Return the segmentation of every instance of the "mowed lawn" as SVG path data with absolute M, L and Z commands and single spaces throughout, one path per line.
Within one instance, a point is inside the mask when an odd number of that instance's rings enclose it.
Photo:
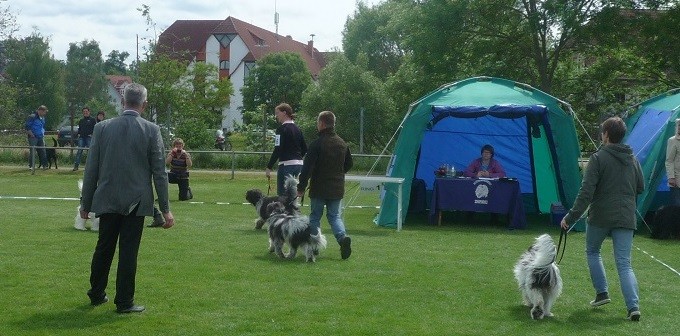
M 280 260 L 267 252 L 267 232 L 254 230 L 255 210 L 244 202 L 245 190 L 252 188 L 267 190 L 268 185 L 263 172 L 237 172 L 233 180 L 228 172 L 192 172 L 191 186 L 195 197 L 191 202 L 177 202 L 177 185 L 170 185 L 171 207 L 177 222 L 173 229 L 145 228 L 139 257 L 136 302 L 148 308 L 141 314 L 120 315 L 115 313 L 115 261 L 107 292 L 112 301 L 96 308 L 88 305 L 89 267 L 97 233 L 74 230 L 73 221 L 78 203 L 77 181 L 83 174 L 67 168 L 32 173 L 22 167 L 6 167 L 0 169 L 0 335 L 578 335 L 677 335 L 680 306 L 680 241 L 657 241 L 649 239 L 646 228 L 634 240 L 633 263 L 640 287 L 642 320 L 638 323 L 628 321 L 614 266 L 610 241 L 605 242 L 603 254 L 609 277 L 612 303 L 593 309 L 587 304 L 594 296 L 585 262 L 583 233 L 569 234 L 566 253 L 560 266 L 565 287 L 553 310 L 555 317 L 533 322 L 516 288 L 512 268 L 520 255 L 540 233 L 548 232 L 557 240 L 560 233 L 545 216 L 530 216 L 528 229 L 509 231 L 504 224 L 488 224 L 488 216 L 478 214 L 472 223 L 459 214 L 446 212 L 442 226 L 428 225 L 426 215 L 409 216 L 402 232 L 373 224 L 379 202 L 374 194 L 357 194 L 357 184 L 349 184 L 344 220 L 354 243 L 351 259 L 341 261 L 339 249 L 324 218 L 321 226 L 330 243 L 314 264 L 306 263 L 300 254 L 296 260 Z

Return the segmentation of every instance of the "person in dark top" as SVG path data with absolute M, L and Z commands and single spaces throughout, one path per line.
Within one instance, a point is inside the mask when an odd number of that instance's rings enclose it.
M 313 233 L 317 234 L 325 206 L 327 211 L 327 218 L 337 242 L 340 246 L 341 257 L 344 261 L 351 255 L 351 239 L 346 233 L 345 227 L 341 215 L 341 205 L 344 195 L 345 175 L 353 165 L 353 160 L 348 146 L 343 139 L 335 133 L 335 115 L 330 111 L 324 111 L 319 114 L 317 121 L 318 138 L 310 144 L 309 151 L 304 159 L 304 164 L 299 178 L 298 191 L 298 196 L 303 196 L 309 181 L 310 186 L 309 191 L 311 211 L 309 217 L 310 227 L 314 229 Z
M 165 162 L 171 166 L 170 171 L 168 174 L 169 182 L 178 184 L 179 190 L 179 200 L 182 201 L 192 199 L 193 195 L 189 186 L 189 173 L 188 168 L 192 167 L 192 161 L 191 156 L 184 148 L 184 142 L 180 137 L 173 140 L 173 148 L 167 155 Z
M 633 240 L 636 228 L 636 216 L 637 196 L 644 191 L 645 185 L 641 167 L 630 146 L 622 142 L 627 130 L 625 122 L 620 117 L 612 117 L 603 122 L 601 126 L 602 146 L 589 159 L 583 178 L 581 187 L 572 207 L 559 224 L 566 231 L 587 211 L 587 221 L 585 239 L 585 249 L 590 278 L 596 294 L 595 299 L 590 302 L 590 306 L 600 306 L 611 302 L 608 291 L 608 282 L 601 253 L 603 242 L 607 239 L 612 241 L 614 258 L 625 305 L 627 309 L 627 319 L 634 321 L 640 321 L 639 291 L 638 282 L 631 264 Z
M 91 113 L 89 107 L 85 106 L 82 110 L 83 117 L 80 120 L 78 124 L 78 150 L 74 160 L 74 166 L 73 171 L 77 171 L 80 163 L 83 151 L 83 148 L 89 148 L 90 146 L 94 125 L 98 122 L 89 114 Z
M 275 146 L 267 166 L 266 175 L 269 179 L 274 165 L 278 160 L 277 181 L 277 195 L 284 195 L 284 182 L 287 175 L 297 176 L 302 171 L 303 159 L 307 151 L 307 147 L 302 133 L 298 127 L 293 121 L 294 117 L 292 109 L 287 103 L 281 103 L 275 109 L 276 120 L 282 124 L 276 129 L 275 136 Z

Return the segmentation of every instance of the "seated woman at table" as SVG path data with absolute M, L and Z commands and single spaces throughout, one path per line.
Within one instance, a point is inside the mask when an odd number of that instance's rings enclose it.
M 503 168 L 499 162 L 493 158 L 494 154 L 494 149 L 491 145 L 487 144 L 481 148 L 481 157 L 473 160 L 464 172 L 463 175 L 467 177 L 480 177 L 493 178 L 506 177 L 506 174 Z

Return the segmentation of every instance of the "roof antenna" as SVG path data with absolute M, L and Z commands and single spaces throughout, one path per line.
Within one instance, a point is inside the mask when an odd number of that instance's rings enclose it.
M 276 0 L 275 1 L 275 12 L 274 21 L 276 29 L 275 31 L 277 40 L 278 43 L 279 39 L 278 28 L 279 20 L 279 13 L 277 12 L 277 8 L 276 4 L 277 4 Z

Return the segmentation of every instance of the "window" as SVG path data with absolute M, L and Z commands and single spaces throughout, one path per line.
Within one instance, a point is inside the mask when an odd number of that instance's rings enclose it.
M 230 64 L 228 60 L 221 60 L 220 62 L 219 69 L 222 70 L 229 70 L 229 68 Z
M 255 62 L 245 62 L 244 65 L 244 70 L 245 68 L 244 75 L 244 81 L 245 83 L 245 79 L 249 77 L 251 70 L 255 68 Z

